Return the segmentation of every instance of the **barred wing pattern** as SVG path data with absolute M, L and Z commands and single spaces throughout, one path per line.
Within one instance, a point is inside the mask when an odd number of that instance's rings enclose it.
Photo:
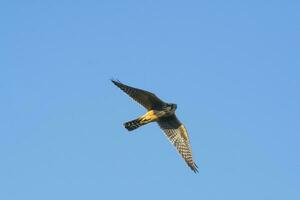
M 172 115 L 168 117 L 163 117 L 158 120 L 158 123 L 160 127 L 173 145 L 174 145 L 189 167 L 196 173 L 199 171 L 197 169 L 198 167 L 192 158 L 192 150 L 189 142 L 189 138 L 186 130 L 183 124 L 180 123 L 180 122 L 175 115 L 174 113 L 173 115 Z
M 121 81 L 111 80 L 114 84 L 122 90 L 132 98 L 148 110 L 151 110 L 157 107 L 162 107 L 165 103 L 161 100 L 154 94 L 150 92 L 136 88 L 125 85 L 120 82 Z

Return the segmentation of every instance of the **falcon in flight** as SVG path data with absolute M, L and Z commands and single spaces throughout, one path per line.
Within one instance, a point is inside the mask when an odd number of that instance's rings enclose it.
M 132 98 L 143 106 L 147 109 L 147 113 L 144 115 L 134 120 L 124 123 L 125 128 L 129 131 L 132 131 L 146 124 L 153 122 L 157 122 L 160 127 L 173 145 L 174 145 L 189 167 L 196 173 L 198 172 L 196 163 L 193 160 L 192 155 L 192 151 L 187 131 L 183 124 L 178 120 L 175 114 L 175 110 L 177 109 L 177 104 L 167 103 L 158 98 L 155 94 L 147 91 L 132 87 L 123 84 L 119 81 L 111 80 L 114 84 L 126 93 Z

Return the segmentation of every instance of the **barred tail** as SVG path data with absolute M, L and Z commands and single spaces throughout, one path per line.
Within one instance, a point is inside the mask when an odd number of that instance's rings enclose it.
M 141 118 L 140 118 L 124 123 L 125 128 L 129 131 L 132 131 L 143 125 L 147 124 L 148 122 L 143 121 Z

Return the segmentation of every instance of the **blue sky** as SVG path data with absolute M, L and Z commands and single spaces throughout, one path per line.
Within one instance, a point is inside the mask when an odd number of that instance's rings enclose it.
M 228 199 L 262 200 L 269 199 L 300 199 L 300 145 L 300 105 L 300 56 L 300 1 L 149 1 L 4 1 L 0 2 L 1 41 L 0 78 L 0 118 L 1 122 L 0 131 L 0 199 L 10 200 L 67 199 L 205 199 L 211 200 Z M 181 159 L 155 123 L 145 126 L 130 134 L 121 126 L 125 122 L 143 114 L 145 110 L 129 98 L 110 82 L 110 78 L 117 78 L 127 84 L 154 92 L 165 101 L 178 103 L 177 114 L 189 131 L 194 157 L 199 167 L 199 174 L 194 174 Z

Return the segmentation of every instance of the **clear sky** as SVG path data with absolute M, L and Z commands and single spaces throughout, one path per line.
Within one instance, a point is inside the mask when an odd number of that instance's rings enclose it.
M 125 199 L 150 199 L 261 200 L 300 200 L 300 105 L 300 0 L 240 1 L 236 0 L 222 1 L 149 1 L 22 1 L 4 1 L 0 2 L 0 90 L 0 199 L 6 200 Z M 194 157 L 199 167 L 199 174 L 195 174 L 188 168 L 155 123 L 129 133 L 121 124 L 142 114 L 146 111 L 111 83 L 109 78 L 117 78 L 127 84 L 154 92 L 165 101 L 178 103 L 177 115 L 189 131 Z

